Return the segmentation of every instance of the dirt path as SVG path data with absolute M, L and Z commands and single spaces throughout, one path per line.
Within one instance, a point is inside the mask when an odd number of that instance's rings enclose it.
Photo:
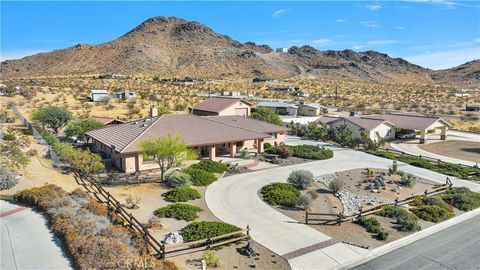
M 458 141 L 450 140 L 421 145 L 418 147 L 423 150 L 437 154 L 455 158 L 467 160 L 474 162 L 480 163 L 480 142 Z

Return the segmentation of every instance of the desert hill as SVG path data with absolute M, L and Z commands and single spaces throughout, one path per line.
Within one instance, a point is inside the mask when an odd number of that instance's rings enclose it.
M 188 76 L 210 78 L 244 77 L 249 78 L 260 76 L 275 78 L 283 78 L 295 76 L 310 76 L 358 80 L 372 82 L 401 83 L 439 83 L 472 85 L 480 82 L 479 74 L 480 69 L 478 60 L 449 70 L 434 71 L 420 67 L 400 58 L 392 58 L 385 54 L 373 51 L 357 52 L 351 50 L 335 51 L 321 51 L 309 46 L 293 47 L 286 53 L 276 53 L 268 45 L 258 45 L 252 42 L 242 43 L 220 34 L 197 22 L 191 22 L 175 17 L 152 17 L 116 40 L 97 45 L 79 44 L 70 48 L 30 56 L 17 60 L 8 60 L 1 63 L 0 74 L 3 78 L 14 77 L 74 74 L 105 73 L 112 72 L 126 74 L 158 75 L 170 78 Z

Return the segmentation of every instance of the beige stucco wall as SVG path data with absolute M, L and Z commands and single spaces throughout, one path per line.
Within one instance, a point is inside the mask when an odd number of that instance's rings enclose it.
M 395 133 L 396 129 L 393 127 L 387 124 L 383 123 L 374 129 L 370 131 L 369 136 L 370 134 L 370 138 L 374 141 L 376 141 L 380 138 L 382 138 L 385 140 L 391 140 L 395 139 Z
M 332 123 L 331 124 L 331 128 L 337 128 L 343 125 L 344 124 L 346 124 L 347 128 L 351 129 L 353 133 L 356 138 L 361 139 L 361 133 L 363 130 L 358 126 L 348 121 L 344 120 L 339 120 Z
M 251 110 L 250 106 L 241 101 L 238 101 L 238 102 L 227 108 L 222 111 L 220 111 L 218 115 L 222 116 L 231 115 L 238 115 L 242 116 L 247 117 L 250 115 L 250 110 Z
M 307 116 L 318 116 L 320 113 L 320 109 L 318 109 L 308 106 L 302 106 L 298 109 L 297 113 L 298 115 Z

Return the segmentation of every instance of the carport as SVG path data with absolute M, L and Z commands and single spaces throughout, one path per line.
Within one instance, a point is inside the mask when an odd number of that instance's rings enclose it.
M 447 130 L 452 126 L 448 122 L 441 118 L 435 117 L 430 117 L 417 113 L 391 113 L 393 114 L 377 115 L 370 115 L 367 117 L 371 118 L 382 119 L 394 124 L 397 131 L 402 130 L 413 130 L 420 133 L 420 143 L 422 144 L 426 143 L 428 138 L 428 134 L 435 134 L 436 130 L 440 130 L 440 140 L 446 140 L 447 136 Z

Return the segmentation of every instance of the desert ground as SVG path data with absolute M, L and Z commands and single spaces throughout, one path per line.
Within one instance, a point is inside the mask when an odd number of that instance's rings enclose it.
M 447 156 L 460 159 L 463 159 L 475 162 L 480 163 L 480 142 L 471 142 L 463 141 L 447 140 L 449 141 L 438 142 L 426 144 L 419 145 L 420 148 L 426 151 L 441 155 Z

